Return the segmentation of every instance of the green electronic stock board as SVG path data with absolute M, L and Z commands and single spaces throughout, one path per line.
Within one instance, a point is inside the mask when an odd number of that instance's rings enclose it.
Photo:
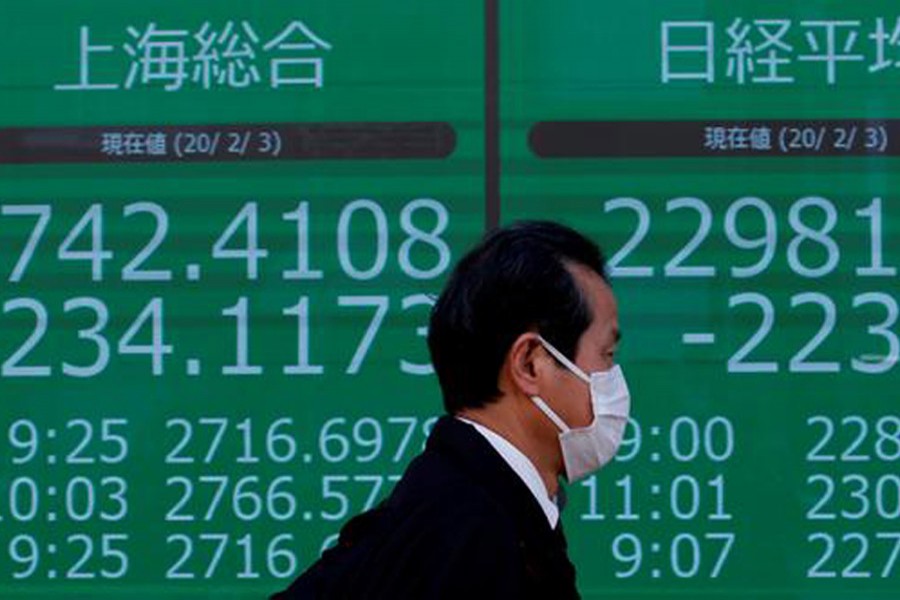
M 0 173 L 2 283 L 0 495 L 0 595 L 4 598 L 80 593 L 92 597 L 196 598 L 215 591 L 229 597 L 260 598 L 282 587 L 318 555 L 344 520 L 380 499 L 420 448 L 441 405 L 423 338 L 429 307 L 454 261 L 484 230 L 481 4 L 473 1 L 446 7 L 415 2 L 355 2 L 338 9 L 325 2 L 47 2 L 3 8 L 0 35 L 6 55 L 0 64 L 3 162 Z
M 421 446 L 441 403 L 423 339 L 429 306 L 455 262 L 495 219 L 556 218 L 590 234 L 608 254 L 624 338 L 620 359 L 633 393 L 633 420 L 616 464 L 569 489 L 564 521 L 584 598 L 892 598 L 900 596 L 900 410 L 898 402 L 898 154 L 900 150 L 900 11 L 893 3 L 640 1 L 396 2 L 124 2 L 37 0 L 0 8 L 0 597 L 262 597 L 284 586 L 328 544 L 343 521 L 381 499 Z
M 552 216 L 587 231 L 609 254 L 624 340 L 620 359 L 633 391 L 632 426 L 616 465 L 570 489 L 565 521 L 584 596 L 592 598 L 900 598 L 900 461 L 900 387 L 897 375 L 900 206 L 896 135 L 900 104 L 900 56 L 897 5 L 886 2 L 632 2 L 627 5 L 573 0 L 562 11 L 556 2 L 538 0 L 502 9 L 502 219 Z

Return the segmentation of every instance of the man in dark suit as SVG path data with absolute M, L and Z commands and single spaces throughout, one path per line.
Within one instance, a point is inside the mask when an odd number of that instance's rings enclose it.
M 619 339 L 616 303 L 604 271 L 604 258 L 595 244 L 571 229 L 550 222 L 525 222 L 492 232 L 459 262 L 431 314 L 428 343 L 447 414 L 438 421 L 422 454 L 414 459 L 389 497 L 376 508 L 349 521 L 341 531 L 339 543 L 274 599 L 324 598 L 381 599 L 426 598 L 555 599 L 578 598 L 574 568 L 569 559 L 559 517 L 561 492 L 558 477 L 574 481 L 603 466 L 616 453 L 629 412 L 628 389 L 613 356 Z

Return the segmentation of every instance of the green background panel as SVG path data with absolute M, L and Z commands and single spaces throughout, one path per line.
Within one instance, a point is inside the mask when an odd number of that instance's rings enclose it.
M 853 370 L 852 359 L 879 360 L 896 352 L 898 275 L 864 277 L 855 270 L 870 264 L 871 221 L 856 213 L 880 197 L 883 265 L 896 268 L 899 208 L 895 158 L 624 158 L 538 159 L 527 142 L 533 124 L 546 121 L 704 121 L 802 119 L 896 119 L 897 70 L 867 71 L 876 54 L 870 34 L 881 16 L 890 31 L 896 24 L 896 6 L 889 3 L 779 2 L 642 2 L 626 5 L 581 1 L 567 3 L 565 11 L 549 1 L 503 6 L 501 106 L 503 168 L 501 220 L 556 218 L 589 233 L 611 258 L 639 233 L 639 213 L 634 208 L 617 208 L 614 199 L 629 198 L 647 214 L 647 232 L 618 267 L 652 267 L 652 276 L 611 278 L 618 299 L 623 340 L 619 358 L 631 386 L 633 416 L 641 430 L 639 450 L 631 428 L 623 459 L 585 483 L 569 486 L 570 503 L 564 518 L 582 593 L 586 598 L 654 598 L 661 597 L 884 598 L 896 596 L 897 569 L 882 570 L 890 561 L 898 521 L 896 511 L 862 510 L 860 502 L 876 501 L 873 489 L 852 495 L 857 486 L 895 485 L 897 456 L 876 457 L 877 424 L 896 423 L 897 356 L 888 356 L 884 373 L 870 374 Z M 807 52 L 802 20 L 860 20 L 857 47 L 866 61 L 838 64 L 836 84 L 828 86 L 824 64 L 796 61 L 788 68 L 796 80 L 790 84 L 737 83 L 728 77 L 728 29 L 738 18 L 751 26 L 758 19 L 790 19 L 791 56 Z M 661 81 L 661 26 L 666 22 L 709 22 L 714 32 L 714 81 Z M 820 276 L 802 276 L 789 260 L 789 249 L 799 235 L 790 210 L 801 198 L 826 198 L 838 218 L 828 234 L 840 255 L 835 268 Z M 775 249 L 765 269 L 753 277 L 735 277 L 730 269 L 756 264 L 763 251 L 739 249 L 725 232 L 728 208 L 747 196 L 766 203 L 773 225 L 767 232 L 763 213 L 753 207 L 736 213 L 739 236 L 764 239 Z M 714 267 L 715 275 L 672 277 L 665 268 L 696 234 L 703 239 L 681 265 Z M 764 335 L 745 360 L 775 363 L 778 372 L 738 373 L 728 364 L 758 331 Z M 797 372 L 790 360 L 821 331 L 826 332 L 807 360 L 836 363 L 839 372 Z M 796 246 L 800 264 L 815 268 L 829 260 L 825 245 L 807 240 Z M 731 298 L 748 293 L 772 306 L 772 324 L 763 331 L 763 309 L 756 303 L 729 306 Z M 799 221 L 813 229 L 825 228 L 826 212 L 815 206 L 802 209 Z M 683 334 L 714 334 L 713 344 L 685 344 Z M 724 421 L 733 428 L 733 452 L 725 452 Z M 877 291 L 884 303 L 853 305 Z M 668 204 L 687 196 L 698 209 Z M 827 322 L 823 304 L 833 305 L 834 323 Z M 709 425 L 714 456 L 710 457 L 704 435 Z M 881 337 L 868 328 L 888 320 Z M 808 539 L 819 532 L 835 542 L 830 555 L 823 536 Z M 733 536 L 733 545 L 724 553 L 722 535 Z M 896 488 L 882 498 L 896 507 Z M 709 228 L 702 231 L 700 209 L 709 217 Z M 887 47 L 887 56 L 897 60 L 897 45 Z
M 8 281 L 36 218 L 0 216 L 0 302 L 29 297 L 47 309 L 48 329 L 21 364 L 51 366 L 52 376 L 0 378 L 0 584 L 4 597 L 96 596 L 258 598 L 280 587 L 315 556 L 342 522 L 384 493 L 423 441 L 441 402 L 434 379 L 401 372 L 400 361 L 428 362 L 421 336 L 428 307 L 401 308 L 404 298 L 439 292 L 447 270 L 420 280 L 400 268 L 403 209 L 414 199 L 433 198 L 446 208 L 449 222 L 440 235 L 454 262 L 480 235 L 484 222 L 484 3 L 352 3 L 338 8 L 325 3 L 68 3 L 46 1 L 0 8 L 0 128 L 388 121 L 447 121 L 456 133 L 456 150 L 445 160 L 274 161 L 0 166 L 0 205 L 50 205 L 52 216 L 21 282 Z M 502 4 L 500 16 L 501 220 L 553 217 L 589 233 L 612 257 L 635 235 L 639 215 L 628 207 L 608 211 L 610 199 L 628 197 L 640 201 L 649 215 L 649 231 L 619 267 L 653 267 L 651 277 L 613 277 L 624 338 L 619 358 L 631 385 L 635 421 L 617 462 L 586 482 L 570 485 L 564 520 L 585 598 L 654 598 L 659 597 L 886 598 L 895 595 L 898 567 L 891 562 L 900 511 L 896 473 L 900 449 L 896 365 L 878 374 L 859 373 L 852 362 L 896 361 L 896 317 L 873 334 L 897 304 L 897 276 L 858 276 L 871 261 L 872 220 L 856 213 L 880 197 L 884 266 L 898 266 L 895 157 L 539 160 L 527 145 L 528 130 L 540 120 L 896 119 L 898 69 L 869 73 L 877 17 L 892 31 L 898 15 L 892 3 L 780 2 L 567 2 L 565 10 L 544 0 Z M 54 91 L 53 86 L 78 80 L 78 27 L 90 25 L 91 43 L 112 45 L 114 51 L 92 55 L 91 80 L 124 84 L 130 67 L 128 27 L 188 31 L 247 20 L 264 44 L 297 18 L 333 46 L 324 59 L 324 86 L 267 87 L 268 54 L 260 50 L 256 62 L 264 81 L 242 90 L 186 82 L 175 92 L 156 84 L 112 91 Z M 791 19 L 790 44 L 804 48 L 802 20 L 860 20 L 858 46 L 866 61 L 839 65 L 837 83 L 828 86 L 821 63 L 794 63 L 792 85 L 739 84 L 727 77 L 727 28 L 737 19 Z M 347 276 L 338 257 L 340 215 L 357 199 L 375 200 L 387 223 L 387 262 L 377 277 L 363 282 Z M 660 82 L 660 28 L 662 21 L 709 21 L 715 31 L 715 82 Z M 802 277 L 787 257 L 797 233 L 790 208 L 809 195 L 826 198 L 838 216 L 830 237 L 841 253 L 836 268 L 821 277 Z M 773 258 L 760 275 L 738 279 L 730 269 L 756 263 L 762 251 L 737 249 L 724 230 L 728 209 L 747 195 L 763 199 L 773 214 Z M 91 281 L 89 262 L 58 260 L 56 250 L 93 203 L 103 206 L 103 280 Z M 212 247 L 248 201 L 258 203 L 259 276 L 250 281 L 244 260 L 214 258 Z M 118 342 L 153 298 L 164 304 L 162 374 L 153 376 L 150 355 L 121 355 Z M 152 237 L 155 221 L 147 214 L 124 216 L 126 205 L 155 202 L 168 214 L 168 234 L 143 268 L 172 270 L 172 282 L 123 282 L 122 269 Z M 93 322 L 90 309 L 63 310 L 67 299 L 98 298 L 108 310 L 109 363 L 93 378 L 64 376 L 61 365 L 93 363 L 95 346 L 78 335 Z M 712 226 L 684 265 L 715 267 L 714 277 L 669 277 L 664 268 L 698 231 L 700 215 L 695 209 L 667 210 L 667 201 L 695 197 L 708 207 Z M 729 299 L 750 292 L 772 303 L 773 326 L 745 360 L 775 362 L 777 373 L 736 373 L 727 364 L 764 324 L 760 305 L 729 306 Z M 837 373 L 798 373 L 789 363 L 827 321 L 819 303 L 791 306 L 792 298 L 811 293 L 834 308 L 835 322 L 807 360 L 838 363 Z M 323 272 L 322 280 L 286 281 L 281 273 L 296 267 L 296 224 L 282 217 L 308 201 L 310 266 Z M 324 366 L 322 375 L 285 375 L 281 368 L 297 361 L 297 318 L 281 312 L 308 297 L 310 363 Z M 346 372 L 375 309 L 339 306 L 341 296 L 376 297 L 389 308 L 358 373 Z M 221 368 L 236 361 L 236 319 L 221 312 L 247 300 L 249 363 L 263 367 L 262 375 L 224 375 Z M 353 264 L 362 270 L 376 258 L 373 214 L 362 208 L 353 215 L 349 238 Z M 0 313 L 0 359 L 6 363 L 36 327 L 30 310 Z M 740 236 L 764 236 L 763 214 L 744 208 L 737 219 Z M 800 263 L 815 268 L 828 258 L 822 245 L 806 240 L 798 246 Z M 41 440 L 31 459 L 9 439 L 11 425 L 23 440 L 28 422 Z M 31 563 L 14 561 L 9 542 L 25 554 L 34 538 L 41 559 L 31 575 L 15 580 Z M 413 244 L 411 262 L 427 270 L 439 259 L 432 245 Z M 437 216 L 427 207 L 412 215 L 415 228 L 432 232 Z M 105 519 L 118 511 L 117 481 L 127 482 L 128 516 Z M 813 229 L 822 228 L 825 214 L 813 205 L 799 219 Z M 685 333 L 714 333 L 711 345 L 684 344 Z M 128 570 L 120 577 L 103 576 L 120 568 L 115 549 L 128 553 Z M 216 509 L 206 518 L 222 475 L 230 478 Z M 214 456 L 204 461 L 217 436 L 218 419 L 229 420 Z M 117 434 L 127 438 L 128 456 L 109 465 L 118 451 Z M 241 248 L 248 230 L 241 225 L 227 247 Z M 131 343 L 151 344 L 149 320 Z M 228 536 L 216 569 L 206 576 L 223 535 Z M 280 521 L 289 496 L 297 501 L 291 516 Z M 201 361 L 200 375 L 187 375 L 189 359 Z M 200 268 L 200 281 L 187 280 L 190 265 Z M 882 301 L 853 306 L 875 292 Z M 81 235 L 75 249 L 87 250 L 89 236 Z
M 404 299 L 437 294 L 451 265 L 483 232 L 483 6 L 476 1 L 438 7 L 415 2 L 369 3 L 224 2 L 129 4 L 102 2 L 46 2 L 1 7 L 0 127 L 158 126 L 272 123 L 446 122 L 455 130 L 456 144 L 450 157 L 438 160 L 267 160 L 226 162 L 1 165 L 0 205 L 50 205 L 53 214 L 20 282 L 8 280 L 37 218 L 4 215 L 0 224 L 1 316 L 0 355 L 7 364 L 36 327 L 32 310 L 12 310 L 16 298 L 30 298 L 47 309 L 47 330 L 20 364 L 50 366 L 50 377 L 4 377 L 0 382 L 0 505 L 0 597 L 70 596 L 207 597 L 261 598 L 284 586 L 312 561 L 344 520 L 384 495 L 426 438 L 431 417 L 442 410 L 434 378 L 402 372 L 401 361 L 428 365 L 423 335 L 428 305 L 403 306 Z M 196 49 L 192 36 L 207 22 L 220 31 L 228 21 L 250 23 L 259 37 L 256 62 L 262 81 L 241 90 L 186 82 L 169 92 L 160 83 L 123 88 L 132 61 L 122 45 L 135 42 L 125 28 L 187 31 L 186 47 Z M 324 86 L 268 86 L 269 55 L 260 48 L 297 19 L 331 45 L 331 51 L 285 52 L 278 56 L 323 58 Z M 102 249 L 111 251 L 100 281 L 92 281 L 90 262 L 58 260 L 57 250 L 91 205 L 102 206 Z M 256 203 L 257 246 L 269 253 L 258 261 L 258 278 L 249 279 L 245 259 L 214 258 L 213 246 L 249 202 Z M 121 354 L 119 342 L 153 298 L 161 304 L 162 372 L 154 376 L 150 354 Z M 156 222 L 149 213 L 125 216 L 125 207 L 139 202 L 160 205 L 169 220 L 165 236 L 142 269 L 172 271 L 172 281 L 123 281 L 122 270 L 154 236 Z M 64 311 L 66 301 L 86 296 L 103 302 L 110 318 L 100 334 L 109 346 L 109 362 L 92 378 L 63 375 L 62 364 L 87 365 L 97 360 L 97 345 L 78 336 L 97 318 L 86 308 Z M 113 51 L 91 54 L 91 81 L 122 85 L 118 90 L 55 91 L 53 85 L 78 81 L 78 35 L 80 26 L 90 26 L 91 44 L 113 45 Z M 349 218 L 349 258 L 363 272 L 379 258 L 376 219 L 384 217 L 385 263 L 375 276 L 361 281 L 348 276 L 339 256 L 339 225 L 359 199 L 368 201 Z M 282 273 L 297 268 L 297 222 L 283 219 L 303 201 L 308 208 L 309 267 L 322 272 L 320 279 L 285 280 Z M 236 363 L 237 319 L 221 313 L 246 298 L 249 363 L 264 369 L 257 375 L 228 375 L 222 368 Z M 287 375 L 282 369 L 298 361 L 298 317 L 282 313 L 306 298 L 309 363 L 323 367 L 323 374 Z M 356 373 L 347 372 L 379 304 L 388 308 Z M 21 441 L 34 426 L 40 445 L 31 460 L 8 439 L 13 424 Z M 225 248 L 247 248 L 248 222 L 242 221 Z M 152 345 L 152 319 L 145 321 L 130 344 Z M 35 539 L 40 560 L 30 575 L 31 561 L 13 559 L 30 553 Z M 404 208 L 421 199 L 408 227 L 402 227 Z M 399 263 L 406 255 L 424 275 L 413 277 Z M 70 249 L 90 249 L 90 226 Z M 113 496 L 126 482 L 127 516 Z M 119 462 L 118 434 L 127 440 L 128 456 Z M 118 550 L 128 554 L 128 570 L 122 574 Z M 221 477 L 229 477 L 218 504 L 215 497 Z M 191 359 L 199 361 L 199 375 L 188 375 Z M 200 281 L 189 281 L 188 271 L 196 266 Z M 228 535 L 215 568 L 217 546 Z

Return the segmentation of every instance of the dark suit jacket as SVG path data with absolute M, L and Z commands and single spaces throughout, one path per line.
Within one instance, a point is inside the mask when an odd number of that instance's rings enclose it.
M 476 429 L 450 416 L 439 419 L 422 454 L 414 459 L 389 497 L 377 507 L 352 519 L 342 529 L 338 545 L 302 574 L 287 590 L 273 596 L 274 600 L 321 598 L 402 600 L 407 598 L 448 599 L 577 599 L 574 568 L 568 558 L 561 526 L 552 531 L 544 513 L 528 488 Z

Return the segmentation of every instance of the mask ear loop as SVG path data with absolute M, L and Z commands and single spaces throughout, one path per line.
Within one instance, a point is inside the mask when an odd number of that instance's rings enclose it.
M 545 416 L 547 416 L 563 434 L 571 430 L 546 403 L 543 399 L 536 395 L 531 397 L 532 400 Z
M 542 344 L 546 350 L 578 377 L 590 385 L 591 381 L 589 376 L 570 360 L 541 336 L 538 333 L 537 338 Z

